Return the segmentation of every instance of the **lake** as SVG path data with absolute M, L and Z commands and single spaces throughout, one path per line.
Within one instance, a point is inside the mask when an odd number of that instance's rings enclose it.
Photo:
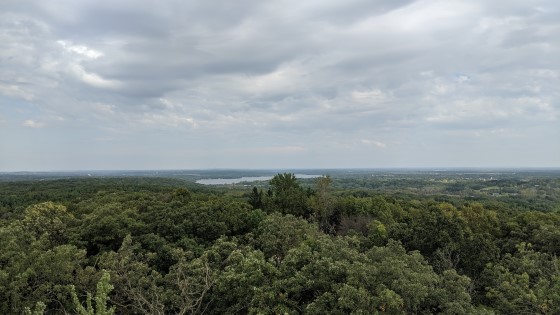
M 229 179 L 219 178 L 215 178 L 201 179 L 196 181 L 196 183 L 206 185 L 226 185 L 235 184 L 243 182 L 267 181 L 273 178 L 273 176 L 254 176 L 252 177 L 245 177 Z M 296 178 L 300 179 L 304 179 L 317 178 L 323 176 L 321 175 L 297 174 L 295 174 Z

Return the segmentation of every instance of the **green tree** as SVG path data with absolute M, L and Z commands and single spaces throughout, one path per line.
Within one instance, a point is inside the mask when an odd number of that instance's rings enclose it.
M 307 204 L 307 195 L 304 189 L 299 184 L 294 174 L 288 173 L 276 174 L 270 181 L 272 196 L 271 200 L 266 204 L 269 211 L 278 211 L 284 214 L 291 214 L 296 216 L 307 217 L 311 216 Z
M 316 226 L 309 224 L 306 220 L 289 215 L 283 216 L 277 213 L 272 213 L 264 219 L 256 230 L 256 234 L 255 238 L 256 242 L 255 246 L 264 253 L 266 258 L 274 261 L 279 264 L 287 254 L 290 249 L 297 246 L 304 241 L 318 236 L 319 232 Z
M 559 259 L 546 253 L 535 251 L 530 244 L 520 243 L 517 248 L 517 252 L 513 254 L 506 254 L 502 260 L 497 263 L 492 263 L 488 265 L 482 276 L 482 280 L 486 289 L 486 302 L 501 314 L 558 314 L 560 310 L 560 273 L 559 269 L 560 263 Z
M 178 262 L 170 268 L 169 273 L 164 277 L 166 293 L 165 299 L 170 303 L 165 313 L 186 314 L 203 314 L 207 309 L 211 300 L 207 297 L 215 286 L 218 272 L 211 267 L 207 257 L 203 254 L 201 257 L 194 259 L 187 253 L 177 250 Z
M 259 191 L 257 187 L 253 187 L 252 191 L 249 197 L 249 203 L 253 208 L 254 209 L 262 209 L 263 205 L 263 194 L 262 190 Z
M 66 231 L 67 222 L 73 218 L 67 212 L 65 207 L 48 202 L 27 207 L 21 220 L 14 220 L 5 226 L 0 226 L 0 313 L 19 313 L 27 309 L 37 309 L 38 303 L 44 303 L 48 310 L 61 312 L 68 308 L 71 303 L 66 294 L 68 286 L 76 281 L 76 276 L 82 273 L 82 265 L 85 261 L 85 250 L 80 249 L 73 245 L 65 244 L 63 231 Z
M 86 307 L 83 306 L 79 299 L 74 286 L 70 286 L 72 299 L 77 313 L 80 315 L 111 315 L 115 314 L 115 306 L 108 307 L 107 305 L 109 301 L 109 295 L 114 287 L 110 283 L 110 275 L 107 271 L 103 270 L 101 278 L 98 283 L 96 292 L 93 300 L 95 303 L 95 308 L 92 301 L 92 297 L 91 293 L 87 292 L 86 303 Z
M 29 307 L 25 307 L 24 310 L 24 315 L 43 315 L 46 308 L 46 306 L 45 304 L 41 302 L 37 302 L 34 308 L 32 309 Z
M 65 206 L 51 202 L 44 202 L 27 207 L 24 213 L 24 218 L 20 221 L 24 228 L 30 232 L 37 239 L 44 235 L 52 245 L 60 245 L 65 244 L 68 240 L 67 235 L 68 225 L 74 220 L 74 216 L 68 212 Z
M 165 314 L 165 289 L 162 285 L 163 281 L 163 276 L 151 267 L 147 262 L 150 253 L 143 253 L 140 244 L 133 242 L 132 237 L 128 234 L 124 239 L 120 248 L 117 252 L 107 252 L 102 254 L 100 258 L 100 266 L 108 271 L 111 275 L 112 283 L 115 289 L 112 299 L 116 305 L 119 305 L 118 313 Z
M 315 184 L 315 194 L 310 199 L 310 206 L 312 210 L 312 215 L 318 223 L 320 230 L 331 235 L 335 233 L 335 218 L 333 218 L 335 201 L 330 192 L 330 187 L 332 183 L 330 176 L 323 176 L 316 179 Z

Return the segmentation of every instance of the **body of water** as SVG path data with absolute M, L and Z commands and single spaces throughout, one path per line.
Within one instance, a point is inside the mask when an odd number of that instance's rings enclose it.
M 243 182 L 267 181 L 273 178 L 273 176 L 255 176 L 253 177 L 245 177 L 229 179 L 219 178 L 215 178 L 201 179 L 196 181 L 196 183 L 206 185 L 226 185 L 235 184 Z M 317 178 L 323 176 L 321 175 L 297 174 L 295 174 L 296 178 L 302 179 Z

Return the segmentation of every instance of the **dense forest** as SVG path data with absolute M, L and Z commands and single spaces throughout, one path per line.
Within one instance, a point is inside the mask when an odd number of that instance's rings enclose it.
M 249 186 L 207 188 L 182 179 L 150 177 L 34 179 L 0 181 L 0 314 L 560 314 L 560 176 L 540 176 L 493 178 L 437 177 L 338 176 L 299 180 L 292 173 L 279 173 L 268 182 Z

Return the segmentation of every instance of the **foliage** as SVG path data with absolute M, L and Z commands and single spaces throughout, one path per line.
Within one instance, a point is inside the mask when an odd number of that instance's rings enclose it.
M 512 178 L 501 180 L 467 180 L 434 176 L 433 183 L 409 173 L 393 179 L 342 175 L 302 181 L 290 173 L 274 175 L 268 186 L 228 189 L 201 189 L 176 180 L 150 179 L 76 179 L 6 182 L 0 183 L 0 313 L 48 314 L 57 313 L 99 314 L 391 314 L 560 314 L 560 277 L 558 256 L 560 252 L 560 216 L 557 210 L 557 181 L 552 177 L 535 177 L 522 181 Z M 510 194 L 499 200 L 478 198 L 495 189 L 501 194 Z M 539 197 L 542 192 L 551 198 Z
M 297 181 L 295 175 L 291 173 L 284 173 L 282 174 L 278 174 L 270 180 L 270 184 L 271 188 L 268 200 L 265 201 L 265 209 L 269 212 L 278 211 L 284 214 L 291 214 L 297 216 L 306 217 L 310 217 L 310 211 L 307 204 L 307 194 Z
M 95 297 L 93 300 L 95 303 L 95 308 L 93 305 L 91 293 L 87 292 L 86 303 L 86 307 L 83 306 L 79 299 L 74 286 L 70 286 L 71 292 L 72 300 L 76 309 L 77 314 L 82 315 L 113 315 L 115 312 L 115 307 L 113 306 L 108 308 L 107 305 L 109 298 L 110 293 L 114 287 L 110 283 L 110 276 L 107 271 L 103 270 L 101 278 L 98 283 L 96 292 Z

